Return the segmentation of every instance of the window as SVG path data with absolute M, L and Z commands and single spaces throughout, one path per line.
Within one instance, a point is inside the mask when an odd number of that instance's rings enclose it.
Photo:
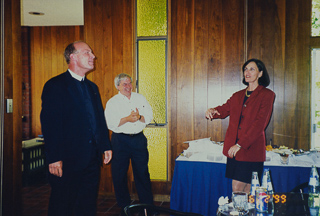
M 320 36 L 320 0 L 312 0 L 312 31 L 311 35 L 314 36 Z
M 311 71 L 312 69 L 311 76 L 311 149 L 320 149 L 320 51 L 319 47 L 314 47 L 311 50 Z M 312 23 L 311 36 L 314 37 L 320 36 L 320 0 L 312 0 Z
M 137 73 L 137 88 L 138 92 L 145 96 L 153 109 L 154 119 L 149 126 L 145 128 L 144 133 L 148 139 L 149 161 L 149 166 L 150 178 L 153 180 L 167 180 L 167 96 L 166 77 L 167 51 L 167 0 L 136 0 L 136 39 Z
M 311 103 L 312 103 L 311 108 L 312 109 L 311 114 L 312 131 L 311 136 L 311 148 L 313 149 L 315 148 L 320 149 L 320 49 L 312 49 L 311 61 L 312 61 L 312 88 L 311 94 L 312 92 Z

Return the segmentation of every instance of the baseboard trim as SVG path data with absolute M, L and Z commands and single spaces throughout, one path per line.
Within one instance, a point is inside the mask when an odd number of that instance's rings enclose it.
M 153 194 L 154 201 L 159 202 L 170 202 L 170 195 L 166 195 L 156 194 L 154 196 Z M 108 198 L 114 198 L 115 200 L 115 196 L 114 193 L 100 193 L 100 195 L 101 195 Z M 134 200 L 139 200 L 138 195 L 136 194 L 131 194 L 131 199 Z

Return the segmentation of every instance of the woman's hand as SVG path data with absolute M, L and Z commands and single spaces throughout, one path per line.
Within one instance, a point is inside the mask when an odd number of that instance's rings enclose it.
M 240 147 L 236 145 L 234 145 L 229 149 L 228 154 L 230 158 L 234 158 L 239 150 L 240 150 Z
M 206 118 L 210 120 L 214 118 L 212 117 L 217 114 L 218 115 L 220 115 L 220 113 L 216 110 L 213 108 L 209 108 L 206 112 Z

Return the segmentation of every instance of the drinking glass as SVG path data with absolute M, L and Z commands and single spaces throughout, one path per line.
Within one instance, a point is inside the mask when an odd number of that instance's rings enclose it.
M 280 161 L 282 165 L 288 165 L 289 161 L 289 155 L 284 153 L 285 154 L 280 154 Z
M 240 215 L 245 214 L 248 212 L 248 194 L 244 192 L 233 192 L 232 195 L 232 200 L 234 208 L 234 209 L 240 213 Z

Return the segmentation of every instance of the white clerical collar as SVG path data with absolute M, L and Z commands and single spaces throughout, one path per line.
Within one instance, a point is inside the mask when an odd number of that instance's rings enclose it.
M 73 78 L 78 79 L 76 80 L 81 81 L 85 79 L 85 76 L 83 76 L 83 77 L 73 72 L 69 69 L 68 70 Z

